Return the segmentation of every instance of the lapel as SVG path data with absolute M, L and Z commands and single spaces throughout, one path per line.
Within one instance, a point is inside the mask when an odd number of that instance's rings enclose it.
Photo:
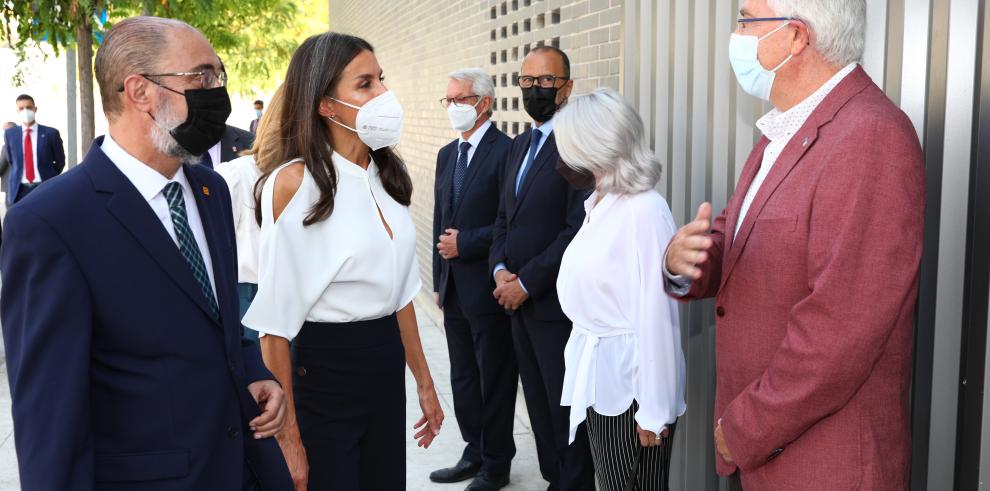
M 43 154 L 47 153 L 47 134 L 48 136 L 47 128 L 37 124 L 35 130 L 37 133 L 37 155 L 35 155 L 35 166 L 39 174 L 42 172 L 42 166 L 38 164 L 44 162 L 51 162 L 50 159 L 43 158 Z
M 531 129 L 516 137 L 517 139 L 524 138 L 523 143 L 519 149 L 513 148 L 513 153 L 511 156 L 511 166 L 507 170 L 505 184 L 506 202 L 510 221 L 518 201 L 515 190 L 516 179 L 529 147 L 529 138 L 530 132 L 534 130 Z
M 215 285 L 214 289 L 217 297 L 218 307 L 223 320 L 224 306 L 229 304 L 233 299 L 229 298 L 227 290 L 221 286 L 229 284 L 227 274 L 230 270 L 221 266 L 229 259 L 230 244 L 223 240 L 223 223 L 222 208 L 217 200 L 217 196 L 199 179 L 191 165 L 184 164 L 184 170 L 191 187 L 201 219 L 210 252 Z
M 860 65 L 838 84 L 814 111 L 802 127 L 791 139 L 778 158 L 756 195 L 739 229 L 739 233 L 731 240 L 723 267 L 721 287 L 724 287 L 741 255 L 757 221 L 765 206 L 784 180 L 800 162 L 808 150 L 813 147 L 819 136 L 819 129 L 832 121 L 837 113 L 856 95 L 863 91 L 872 81 Z M 740 210 L 742 199 L 733 206 L 733 216 L 728 221 L 727 234 L 733 234 Z M 755 148 L 750 158 L 762 163 L 762 151 L 766 145 Z M 751 184 L 759 165 L 746 164 L 749 171 L 746 176 Z M 737 188 L 737 193 L 744 197 L 748 190 L 747 186 Z M 739 184 L 744 184 L 742 177 Z
M 546 138 L 541 149 L 536 156 L 535 160 L 527 171 L 520 188 L 519 194 L 512 212 L 513 217 L 518 210 L 525 199 L 537 175 L 550 159 L 550 155 L 555 152 L 555 142 L 554 133 L 552 132 Z M 523 155 L 528 154 L 529 144 L 527 144 Z M 514 191 L 515 180 L 512 183 Z M 518 173 L 512 174 L 515 178 Z
M 11 155 L 13 159 L 12 166 L 15 165 L 22 169 L 23 159 L 23 140 L 24 136 L 22 127 L 19 125 L 13 128 L 13 141 L 8 142 L 12 145 L 11 150 Z
M 457 146 L 457 140 L 455 140 L 452 151 L 450 151 L 443 169 L 439 177 L 440 194 L 441 203 L 439 203 L 443 210 L 442 219 L 444 219 L 442 228 L 446 228 L 452 220 L 453 173 L 458 153 Z
M 453 218 L 457 217 L 460 210 L 460 205 L 464 200 L 464 195 L 470 187 L 472 182 L 479 171 L 491 150 L 496 135 L 493 131 L 498 131 L 493 123 L 488 129 L 483 137 L 470 162 L 462 189 L 462 198 L 453 211 Z
M 213 319 L 206 299 L 197 285 L 188 266 L 175 243 L 171 238 L 149 205 L 125 176 L 105 155 L 100 148 L 104 137 L 100 137 L 94 142 L 82 166 L 90 176 L 97 191 L 111 195 L 107 202 L 107 209 L 149 254 L 172 280 L 204 313 L 209 318 Z

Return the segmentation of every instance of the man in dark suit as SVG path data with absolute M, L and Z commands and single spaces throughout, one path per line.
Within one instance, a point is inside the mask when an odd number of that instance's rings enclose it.
M 436 169 L 434 216 L 434 239 L 438 241 L 433 258 L 434 289 L 438 303 L 444 310 L 445 327 L 451 364 L 451 378 L 455 412 L 462 437 L 467 444 L 459 462 L 452 467 L 433 472 L 429 478 L 435 482 L 459 482 L 478 475 L 466 489 L 470 491 L 493 491 L 508 485 L 511 461 L 515 453 L 513 427 L 518 374 L 514 357 L 509 319 L 491 294 L 495 286 L 488 267 L 488 256 L 503 183 L 505 163 L 512 141 L 490 122 L 495 92 L 490 76 L 481 69 L 468 69 L 451 73 L 444 103 L 452 126 L 462 136 L 439 150 Z
M 261 100 L 255 100 L 253 104 L 256 118 L 250 122 L 249 129 L 250 133 L 254 136 L 257 132 L 257 128 L 264 111 L 264 102 Z
M 10 166 L 7 191 L 7 204 L 11 205 L 22 199 L 42 183 L 60 174 L 65 166 L 65 157 L 63 145 L 59 132 L 53 128 L 36 124 L 35 117 L 37 109 L 34 99 L 30 95 L 22 94 L 16 98 L 17 109 L 21 120 L 21 125 L 4 130 L 4 151 Z
M 569 411 L 560 405 L 564 375 L 564 349 L 571 331 L 571 323 L 561 310 L 556 291 L 556 280 L 563 253 L 579 229 L 585 216 L 584 202 L 591 190 L 573 187 L 555 168 L 559 157 L 554 141 L 552 118 L 557 109 L 566 101 L 572 89 L 569 61 L 565 53 L 555 48 L 541 45 L 525 57 L 518 79 L 527 113 L 534 119 L 534 127 L 515 138 L 510 153 L 489 261 L 496 283 L 495 296 L 503 307 L 510 311 L 516 358 L 536 442 L 541 473 L 550 483 L 550 489 L 569 490 L 594 490 L 594 474 L 586 431 L 582 425 L 573 444 L 568 445 Z
M 28 196 L 8 213 L 5 241 L 0 249 L 0 273 L 4 287 L 0 307 L 12 398 L 14 427 L 21 485 L 26 490 L 290 490 L 292 483 L 274 436 L 284 420 L 285 398 L 278 383 L 262 363 L 257 346 L 242 339 L 236 288 L 235 242 L 229 195 L 224 181 L 214 171 L 193 164 L 208 138 L 172 130 L 196 114 L 204 115 L 199 100 L 230 108 L 216 53 L 202 34 L 181 21 L 139 16 L 117 23 L 107 34 L 94 62 L 109 127 L 108 135 L 97 139 L 82 164 Z M 225 120 L 207 115 L 197 125 L 206 134 Z M 150 64 L 142 58 L 148 53 L 160 53 Z
M 251 148 L 254 142 L 255 135 L 242 129 L 228 125 L 226 126 L 220 141 L 200 156 L 199 163 L 213 169 L 219 163 L 231 161 L 239 157 L 240 152 Z
M 0 147 L 0 190 L 4 190 L 5 194 L 8 188 L 10 171 L 10 163 L 9 156 L 6 149 L 5 143 L 1 149 Z M 13 122 L 5 122 L 2 129 L 5 131 L 18 125 Z M 0 204 L 3 207 L 4 215 L 6 210 L 6 199 L 4 202 Z

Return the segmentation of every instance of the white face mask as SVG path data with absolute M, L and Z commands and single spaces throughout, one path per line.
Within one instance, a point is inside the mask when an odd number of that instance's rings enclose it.
M 387 91 L 368 101 L 362 106 L 355 106 L 331 97 L 331 99 L 339 103 L 358 110 L 355 124 L 356 128 L 352 128 L 331 118 L 327 118 L 341 126 L 357 133 L 359 138 L 372 150 L 378 150 L 382 148 L 399 144 L 403 125 L 403 110 L 392 91 Z
M 35 111 L 28 109 L 22 109 L 19 114 L 23 123 L 28 124 L 32 124 L 35 120 Z
M 771 70 L 767 70 L 758 59 L 758 50 L 759 42 L 786 27 L 788 22 L 761 37 L 750 35 L 741 35 L 733 33 L 730 38 L 729 49 L 730 62 L 737 79 L 742 89 L 749 94 L 763 100 L 769 100 L 776 72 L 794 57 L 790 54 L 784 61 Z
M 473 106 L 461 105 L 455 103 L 451 103 L 447 110 L 449 120 L 453 129 L 460 132 L 465 132 L 470 130 L 481 115 L 476 110 L 477 105 L 481 102 L 482 98 L 480 98 Z

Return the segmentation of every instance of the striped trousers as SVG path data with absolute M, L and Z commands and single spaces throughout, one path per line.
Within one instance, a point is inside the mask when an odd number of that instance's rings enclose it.
M 640 444 L 634 417 L 637 405 L 635 402 L 626 412 L 617 416 L 603 416 L 588 407 L 586 422 L 599 491 L 668 491 L 669 471 L 674 433 L 676 423 L 669 426 L 669 434 L 659 446 L 643 448 Z M 635 467 L 637 475 L 631 476 Z M 635 483 L 630 483 L 630 479 L 635 479 Z

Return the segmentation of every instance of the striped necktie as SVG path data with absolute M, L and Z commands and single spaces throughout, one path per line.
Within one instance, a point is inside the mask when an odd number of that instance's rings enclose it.
M 463 142 L 459 146 L 460 150 L 454 171 L 453 186 L 453 198 L 454 196 L 453 205 L 456 207 L 460 199 L 463 186 L 465 179 L 468 161 L 467 153 L 471 146 L 470 142 Z
M 219 318 L 219 312 L 218 305 L 211 286 L 203 257 L 189 225 L 182 189 L 180 183 L 172 182 L 165 186 L 163 193 L 168 202 L 171 218 L 181 254 L 185 260 L 196 282 L 205 296 L 214 319 Z

